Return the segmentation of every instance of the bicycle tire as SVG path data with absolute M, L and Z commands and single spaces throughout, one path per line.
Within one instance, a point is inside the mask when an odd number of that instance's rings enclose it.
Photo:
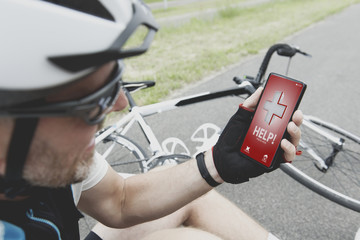
M 113 133 L 108 136 L 102 141 L 97 144 L 96 147 L 97 152 L 105 158 L 115 171 L 128 174 L 137 174 L 145 172 L 146 166 L 147 155 L 143 149 L 134 141 L 124 136 L 119 134 Z
M 303 151 L 302 155 L 297 157 L 295 161 L 291 164 L 282 164 L 280 167 L 284 172 L 297 181 L 313 191 L 330 200 L 347 208 L 360 212 L 360 178 L 359 174 L 360 170 L 360 138 L 357 136 L 337 126 L 315 118 L 310 118 L 309 121 L 319 129 L 326 132 L 339 139 L 344 139 L 344 144 L 341 149 L 336 155 L 334 161 L 327 170 L 321 170 L 315 166 L 316 160 L 309 152 L 311 148 L 319 156 L 324 159 L 328 158 L 333 152 L 333 142 L 303 124 L 301 128 L 303 147 L 298 148 Z

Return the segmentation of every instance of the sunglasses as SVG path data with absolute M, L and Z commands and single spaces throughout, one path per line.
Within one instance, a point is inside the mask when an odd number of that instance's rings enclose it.
M 120 60 L 107 81 L 107 82 L 103 87 L 87 96 L 77 100 L 66 101 L 57 103 L 48 103 L 43 100 L 34 104 L 28 104 L 25 106 L 17 107 L 12 107 L 8 112 L 10 116 L 20 118 L 47 117 L 60 117 L 73 116 L 82 118 L 87 124 L 92 125 L 100 123 L 110 111 L 118 98 L 121 88 L 121 82 L 123 70 L 123 65 Z

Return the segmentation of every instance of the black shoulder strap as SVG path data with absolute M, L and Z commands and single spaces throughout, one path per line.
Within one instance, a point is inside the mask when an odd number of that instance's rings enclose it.
M 7 197 L 12 198 L 22 192 L 27 186 L 26 182 L 22 179 L 23 170 L 25 161 L 27 157 L 38 122 L 38 118 L 19 118 L 15 120 L 15 125 L 7 155 L 6 169 L 5 178 L 5 182 L 6 186 L 5 193 Z

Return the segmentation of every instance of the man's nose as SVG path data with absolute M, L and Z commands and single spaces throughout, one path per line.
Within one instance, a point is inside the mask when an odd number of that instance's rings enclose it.
M 111 111 L 111 112 L 116 111 L 120 111 L 127 107 L 128 103 L 128 101 L 123 90 L 120 90 L 120 92 L 118 98 L 115 103 Z

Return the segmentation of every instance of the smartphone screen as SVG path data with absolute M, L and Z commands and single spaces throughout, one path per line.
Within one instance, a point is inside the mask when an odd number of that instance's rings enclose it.
M 301 100 L 303 94 L 306 88 L 305 84 L 299 81 L 283 76 L 272 73 L 269 76 L 261 97 L 256 108 L 255 113 L 240 150 L 240 152 L 249 158 L 253 159 L 267 168 L 271 168 L 274 164 L 274 160 L 280 150 L 280 142 L 284 137 L 287 126 L 294 112 L 297 108 Z

